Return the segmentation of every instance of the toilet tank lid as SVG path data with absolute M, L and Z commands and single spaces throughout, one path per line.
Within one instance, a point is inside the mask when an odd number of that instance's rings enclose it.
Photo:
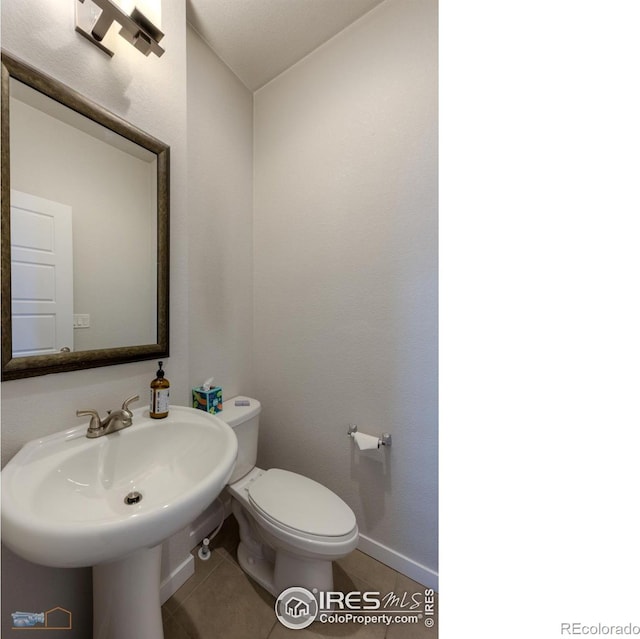
M 223 401 L 223 410 L 215 415 L 233 428 L 259 414 L 261 410 L 261 405 L 258 400 L 242 396 L 239 396 Z M 237 406 L 236 403 L 237 400 L 245 402 L 248 401 L 250 405 Z

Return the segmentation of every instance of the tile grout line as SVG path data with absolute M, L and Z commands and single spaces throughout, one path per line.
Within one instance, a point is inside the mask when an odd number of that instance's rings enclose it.
M 265 638 L 265 639 L 269 639 L 274 632 L 277 624 L 279 623 L 278 619 L 276 618 L 271 628 Z M 274 615 L 275 617 L 275 613 L 274 611 Z
M 167 620 L 172 618 L 184 633 L 188 639 L 194 639 L 187 629 L 184 627 L 175 613 L 200 589 L 216 570 L 226 563 L 231 565 L 241 573 L 245 575 L 246 579 L 250 580 L 250 577 L 245 573 L 231 556 L 229 552 L 221 552 L 219 548 L 212 550 L 216 556 L 217 560 L 213 566 L 187 596 L 177 605 L 175 610 L 171 612 L 167 611 Z M 343 569 L 347 576 L 356 578 L 361 581 L 373 590 L 380 590 L 367 579 L 359 575 L 350 573 Z M 389 568 L 394 572 L 393 591 L 397 592 L 402 575 L 399 571 Z M 263 639 L 269 639 L 275 632 L 278 625 L 278 621 L 275 617 L 273 623 Z M 390 626 L 386 626 L 383 639 L 387 639 L 390 631 Z
M 187 602 L 198 589 L 209 577 L 213 572 L 222 562 L 222 557 L 219 555 L 217 555 L 218 560 L 204 576 L 201 580 L 182 601 L 176 602 L 176 606 L 175 610 L 170 613 L 173 617 L 176 611 L 183 606 L 183 604 Z M 190 579 L 194 577 L 195 573 L 190 578 Z

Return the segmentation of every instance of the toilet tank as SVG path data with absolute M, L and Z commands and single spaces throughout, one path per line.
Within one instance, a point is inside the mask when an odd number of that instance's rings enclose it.
M 257 458 L 258 431 L 259 425 L 259 414 L 261 410 L 261 404 L 257 400 L 242 396 L 223 401 L 223 410 L 215 415 L 234 429 L 238 442 L 238 456 L 235 468 L 228 482 L 230 485 L 245 475 L 255 466 Z M 235 401 L 249 401 L 249 406 L 237 406 Z

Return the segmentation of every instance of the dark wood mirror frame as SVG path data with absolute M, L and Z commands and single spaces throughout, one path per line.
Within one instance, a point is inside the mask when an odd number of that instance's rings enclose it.
M 169 172 L 170 148 L 166 145 L 68 87 L 2 51 L 1 103 L 1 247 L 0 269 L 2 302 L 1 315 L 2 337 L 1 345 L 2 381 L 62 372 L 168 357 L 169 353 Z M 157 155 L 157 343 L 45 355 L 13 358 L 12 353 L 11 280 L 10 192 L 10 131 L 9 96 L 11 76 L 12 77 Z

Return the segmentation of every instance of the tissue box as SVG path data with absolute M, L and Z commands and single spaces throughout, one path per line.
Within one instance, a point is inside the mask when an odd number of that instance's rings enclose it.
M 222 393 L 222 387 L 215 387 L 208 390 L 203 390 L 202 387 L 192 387 L 193 407 L 214 414 L 223 410 Z

